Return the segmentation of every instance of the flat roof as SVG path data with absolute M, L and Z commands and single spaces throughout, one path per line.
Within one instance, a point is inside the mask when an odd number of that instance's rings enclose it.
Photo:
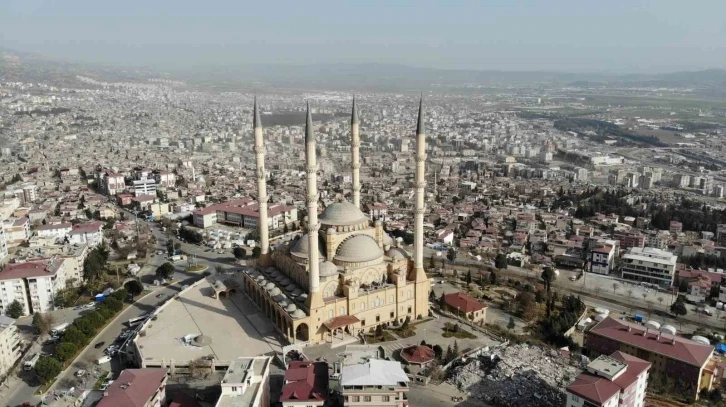
M 211 296 L 215 291 L 208 279 L 202 279 L 184 291 L 176 298 L 171 299 L 156 312 L 156 320 L 149 320 L 143 329 L 144 336 L 138 335 L 136 341 L 144 366 L 156 366 L 173 359 L 177 366 L 185 366 L 189 361 L 202 357 L 212 357 L 217 360 L 216 365 L 228 365 L 240 357 L 252 357 L 281 351 L 281 345 L 275 337 L 273 324 L 240 292 L 231 294 L 229 298 L 216 299 Z M 184 338 L 204 335 L 205 339 L 202 346 L 184 345 Z

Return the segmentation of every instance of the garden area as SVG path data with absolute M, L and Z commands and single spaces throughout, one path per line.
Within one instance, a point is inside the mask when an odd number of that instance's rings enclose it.
M 441 335 L 445 338 L 450 338 L 452 337 L 460 339 L 476 339 L 477 337 L 462 327 L 457 323 L 446 322 L 444 325 L 444 331 Z

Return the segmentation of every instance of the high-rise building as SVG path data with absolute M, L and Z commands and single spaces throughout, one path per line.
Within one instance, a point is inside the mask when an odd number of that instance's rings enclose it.
M 672 285 L 677 261 L 677 256 L 670 252 L 652 247 L 639 248 L 633 247 L 623 256 L 622 278 L 656 285 L 669 289 Z
M 370 220 L 355 203 L 337 202 L 329 205 L 318 216 L 317 165 L 315 132 L 310 107 L 307 113 L 305 131 L 307 185 L 307 233 L 297 240 L 268 251 L 267 222 L 260 222 L 259 227 L 262 252 L 257 268 L 249 268 L 242 273 L 245 291 L 255 303 L 265 310 L 277 329 L 291 342 L 329 340 L 334 336 L 358 334 L 384 324 L 399 323 L 428 315 L 428 298 L 430 283 L 423 269 L 423 232 L 426 146 L 424 112 L 420 101 L 416 138 L 414 194 L 415 198 L 414 237 L 414 254 L 410 254 L 396 244 L 390 236 L 384 232 L 382 222 Z M 266 197 L 264 177 L 264 150 L 261 124 L 255 107 L 255 150 L 258 154 L 258 190 L 259 197 Z M 351 122 L 351 150 L 353 155 L 357 150 L 358 113 L 354 107 Z M 359 180 L 353 177 L 354 192 Z M 352 164 L 359 162 L 358 157 L 352 156 Z

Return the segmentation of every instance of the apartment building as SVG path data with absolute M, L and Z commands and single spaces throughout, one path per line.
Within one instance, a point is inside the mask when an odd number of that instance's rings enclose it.
M 150 195 L 156 195 L 157 185 L 155 180 L 151 178 L 147 178 L 143 179 L 135 180 L 132 183 L 132 189 L 135 196 Z
M 6 236 L 2 227 L 0 227 L 0 264 L 4 263 L 4 261 L 8 254 L 8 246 L 6 240 Z
M 244 197 L 222 203 L 211 205 L 205 208 L 199 209 L 192 212 L 194 225 L 200 228 L 206 228 L 212 226 L 216 223 L 220 223 L 229 224 L 250 229 L 258 229 L 257 225 L 259 218 L 259 206 L 256 202 L 249 198 Z M 268 206 L 268 227 L 272 229 L 278 229 L 297 221 L 297 208 L 293 206 L 281 205 L 277 205 L 273 204 Z
M 75 286 L 82 284 L 84 280 L 83 271 L 83 266 L 89 252 L 89 246 L 85 244 L 64 244 L 62 245 L 50 245 L 27 248 L 23 248 L 16 253 L 14 260 L 17 263 L 34 262 L 46 260 L 56 256 L 64 259 L 64 266 L 67 284 Z
M 13 366 L 21 356 L 21 345 L 20 336 L 14 319 L 0 314 L 0 377 L 5 377 Z
M 388 213 L 388 206 L 382 203 L 377 202 L 372 204 L 366 204 L 366 211 L 370 218 L 374 220 L 386 220 Z
M 21 218 L 10 218 L 3 220 L 2 225 L 4 231 L 6 243 L 9 247 L 15 247 L 27 241 L 30 236 L 30 222 L 28 218 L 23 217 Z
M 590 254 L 590 272 L 605 275 L 609 274 L 613 270 L 617 249 L 619 242 L 611 240 L 605 240 L 603 241 L 599 241 L 594 244 Z
M 677 260 L 677 256 L 672 253 L 662 250 L 649 247 L 644 248 L 630 248 L 627 253 L 623 255 L 622 268 L 622 278 L 635 281 L 658 285 L 666 288 L 670 287 L 673 283 Z
M 99 184 L 104 192 L 108 195 L 115 195 L 123 191 L 126 187 L 125 182 L 125 178 L 123 174 L 117 173 L 108 172 L 104 172 L 99 175 Z
M 577 377 L 573 383 L 566 387 L 567 400 L 565 407 L 644 407 L 648 379 L 648 373 L 651 363 L 617 350 L 609 356 L 602 355 L 588 364 L 586 370 Z
M 324 362 L 300 361 L 292 361 L 289 365 L 284 377 L 282 390 L 281 391 L 280 401 L 284 407 L 305 407 L 312 406 L 321 407 L 325 404 L 328 393 L 328 364 Z
M 719 246 L 726 246 L 726 224 L 720 224 L 718 225 L 717 226 L 716 237 L 716 241 Z
M 4 313 L 9 304 L 17 300 L 23 307 L 23 315 L 29 315 L 36 312 L 46 312 L 54 309 L 54 299 L 57 291 L 66 287 L 65 259 L 56 256 L 52 258 L 40 261 L 7 264 L 0 274 L 0 312 Z
M 683 224 L 680 222 L 674 220 L 669 222 L 669 232 L 674 235 L 676 235 L 682 232 L 683 230 Z
M 174 188 L 176 185 L 176 176 L 173 172 L 167 171 L 155 171 L 154 174 L 154 178 L 158 186 L 164 188 Z
M 365 406 L 370 407 L 403 407 L 408 405 L 407 394 L 409 390 L 408 377 L 401 367 L 400 362 L 375 359 L 371 359 L 366 362 L 354 365 L 343 366 L 339 383 L 340 391 L 343 397 L 345 407 Z
M 226 372 L 221 384 L 221 394 L 215 407 L 268 407 L 270 403 L 269 389 L 271 357 L 261 356 L 248 358 L 240 358 L 233 360 Z
M 140 369 L 124 369 L 119 376 L 104 392 L 103 398 L 98 402 L 97 407 L 157 407 L 166 406 L 166 395 L 167 369 L 163 368 L 144 368 Z
M 659 379 L 668 381 L 688 383 L 695 398 L 699 391 L 704 388 L 710 390 L 715 386 L 720 386 L 721 373 L 718 359 L 712 358 L 714 346 L 701 344 L 682 337 L 652 330 L 645 326 L 608 317 L 584 332 L 584 347 L 588 356 L 592 358 L 602 355 L 610 355 L 617 351 L 633 355 L 652 364 L 650 376 L 659 375 Z
M 92 248 L 100 246 L 103 242 L 103 222 L 95 221 L 75 225 L 69 235 L 70 244 L 85 244 Z
M 646 237 L 642 233 L 637 232 L 633 233 L 626 233 L 615 237 L 619 238 L 620 248 L 623 250 L 627 250 L 628 248 L 635 247 L 641 248 L 645 246 Z
M 673 238 L 669 231 L 662 230 L 664 231 L 650 231 L 646 237 L 645 246 L 659 249 L 664 250 L 668 248 L 668 244 L 673 240 Z
M 73 225 L 70 223 L 59 223 L 55 224 L 51 224 L 39 225 L 33 228 L 35 234 L 40 237 L 53 237 L 57 241 L 63 241 L 73 229 Z

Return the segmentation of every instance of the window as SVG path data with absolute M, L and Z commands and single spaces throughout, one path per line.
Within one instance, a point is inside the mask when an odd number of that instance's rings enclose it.
M 364 326 L 366 325 L 365 320 L 364 318 L 362 321 L 361 319 L 361 326 L 365 327 Z
M 389 402 L 390 400 L 390 396 L 389 396 L 385 395 L 387 396 L 382 396 L 382 401 L 385 402 Z
M 353 402 L 358 402 L 360 401 L 360 397 L 358 396 L 353 396 Z
M 390 312 L 390 318 L 393 319 L 395 315 L 394 312 Z
M 579 402 L 579 397 L 575 395 L 572 395 L 572 400 L 575 402 Z
M 412 312 L 412 308 L 410 305 L 408 308 L 408 314 L 411 314 Z
M 233 392 L 237 392 L 237 387 L 233 386 L 232 389 Z
M 392 303 L 396 302 L 395 301 L 394 295 L 392 293 L 389 298 L 389 302 Z
M 334 312 L 333 310 L 329 310 L 328 314 L 328 318 L 332 319 L 334 316 Z
M 367 402 L 371 402 L 371 396 L 364 396 L 364 401 Z
M 346 313 L 346 309 L 345 307 L 341 307 L 340 310 L 340 315 L 345 315 Z
M 380 322 L 380 315 L 376 315 L 376 322 Z
M 361 311 L 365 311 L 366 309 L 366 305 L 364 301 L 363 303 L 361 303 L 360 311 L 361 309 Z

